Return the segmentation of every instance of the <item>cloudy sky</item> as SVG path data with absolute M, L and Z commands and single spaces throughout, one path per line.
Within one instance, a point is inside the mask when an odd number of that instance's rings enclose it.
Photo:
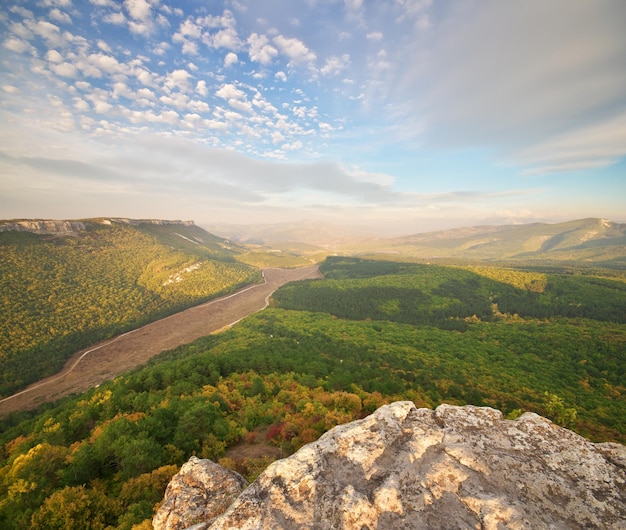
M 593 216 L 626 222 L 626 2 L 597 0 L 452 1 L 410 0 L 35 0 L 4 2 L 0 11 L 0 218 L 74 218 L 106 216 L 195 220 L 200 225 L 219 223 L 255 224 L 319 218 L 407 233 L 472 224 L 558 221 Z

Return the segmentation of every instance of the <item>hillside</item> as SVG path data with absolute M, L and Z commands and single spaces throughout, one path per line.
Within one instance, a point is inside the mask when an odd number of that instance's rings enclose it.
M 564 274 L 482 266 L 459 267 L 363 260 L 335 257 L 320 266 L 325 278 L 289 284 L 276 292 L 271 305 L 220 334 L 207 336 L 153 358 L 149 363 L 81 394 L 33 412 L 14 414 L 0 420 L 0 527 L 8 529 L 42 529 L 54 519 L 64 528 L 110 527 L 121 530 L 146 529 L 170 479 L 190 457 L 209 458 L 253 481 L 275 459 L 288 456 L 337 425 L 364 418 L 386 403 L 409 400 L 419 408 L 436 409 L 440 404 L 485 406 L 500 410 L 507 419 L 517 419 L 525 410 L 537 413 L 597 443 L 626 441 L 626 327 L 626 282 L 590 274 Z M 500 423 L 509 434 L 513 423 Z
M 299 255 L 326 254 L 336 253 L 351 255 L 388 257 L 399 259 L 455 260 L 548 265 L 597 266 L 616 269 L 626 269 L 626 225 L 602 219 L 581 219 L 568 222 L 552 224 L 540 223 L 493 226 L 472 226 L 441 231 L 404 235 L 400 237 L 385 237 L 361 227 L 335 225 L 324 222 L 302 222 L 291 224 L 281 224 L 252 226 L 240 225 L 217 225 L 211 228 L 216 232 L 235 241 Z
M 581 265 L 588 264 L 614 268 L 626 268 L 626 225 L 602 219 L 583 219 L 562 223 L 552 224 L 536 223 L 523 225 L 479 226 L 413 235 L 376 241 L 363 246 L 345 247 L 347 251 L 389 253 L 429 259 L 450 258 L 477 261 L 505 261 L 535 263 L 569 262 Z
M 17 220 L 0 222 L 0 306 L 4 315 L 0 331 L 0 396 L 10 394 L 34 381 L 58 371 L 71 354 L 86 346 L 209 299 L 261 278 L 258 271 L 235 260 L 243 249 L 211 234 L 189 222 L 175 221 L 117 219 L 86 219 L 77 221 Z

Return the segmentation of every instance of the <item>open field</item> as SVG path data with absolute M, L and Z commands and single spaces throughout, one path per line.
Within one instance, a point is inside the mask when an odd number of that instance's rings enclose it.
M 158 353 L 193 341 L 198 338 L 234 324 L 246 316 L 264 308 L 271 294 L 279 287 L 289 282 L 319 277 L 318 266 L 313 266 L 295 269 L 264 269 L 265 283 L 249 286 L 231 295 L 197 306 L 124 334 L 102 343 L 77 352 L 65 365 L 62 371 L 31 385 L 24 390 L 0 401 L 0 416 L 15 411 L 35 408 L 43 403 L 56 400 L 65 396 L 88 389 L 146 362 Z

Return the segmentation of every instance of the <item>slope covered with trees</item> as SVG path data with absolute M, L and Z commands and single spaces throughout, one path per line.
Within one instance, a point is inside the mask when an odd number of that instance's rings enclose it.
M 0 305 L 3 317 L 0 327 L 0 396 L 8 395 L 34 381 L 58 371 L 71 354 L 88 345 L 193 305 L 259 279 L 258 271 L 233 259 L 241 249 L 234 249 L 197 226 L 185 224 L 150 224 L 105 223 L 94 221 L 83 221 L 85 229 L 69 234 L 37 234 L 13 231 L 0 232 Z
M 191 454 L 212 458 L 253 478 L 276 455 L 287 455 L 335 425 L 364 416 L 386 402 L 408 398 L 420 406 L 434 407 L 442 402 L 494 406 L 513 418 L 523 410 L 536 411 L 595 440 L 626 442 L 626 324 L 615 312 L 626 308 L 623 281 L 507 269 L 471 270 L 458 268 L 333 258 L 322 265 L 327 279 L 289 285 L 276 292 L 273 307 L 248 318 L 232 329 L 162 354 L 146 365 L 73 399 L 67 399 L 36 414 L 24 413 L 4 419 L 0 425 L 0 527 L 5 528 L 150 528 L 148 523 L 170 477 Z M 503 307 L 504 301 L 524 295 L 534 293 L 524 313 L 508 313 Z M 556 305 L 551 315 L 533 316 L 556 297 L 566 296 L 568 304 Z M 421 311 L 419 319 L 410 320 L 410 308 Z M 575 307 L 581 314 L 561 314 Z M 304 310 L 298 306 L 311 303 L 317 306 Z

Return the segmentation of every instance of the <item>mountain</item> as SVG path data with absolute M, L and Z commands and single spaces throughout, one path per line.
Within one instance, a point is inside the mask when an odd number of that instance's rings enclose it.
M 314 254 L 323 251 L 348 255 L 364 255 L 397 256 L 401 258 L 436 259 L 548 264 L 557 263 L 590 264 L 613 268 L 626 268 L 626 225 L 603 219 L 590 218 L 554 224 L 540 223 L 494 226 L 490 225 L 476 226 L 391 237 L 383 237 L 365 227 L 332 224 L 327 222 L 312 221 L 259 225 L 212 225 L 209 230 L 233 241 L 248 245 L 264 246 L 300 254 Z
M 374 241 L 366 245 L 357 245 L 344 249 L 360 252 L 395 254 L 429 259 L 446 258 L 481 261 L 552 262 L 568 262 L 589 263 L 618 268 L 626 267 L 626 225 L 603 219 L 590 218 L 555 224 L 536 223 L 522 225 L 478 226 L 447 230 Z
M 153 522 L 154 530 L 203 530 L 280 528 L 284 530 L 306 528 L 321 530 L 349 529 L 550 528 L 623 528 L 626 523 L 624 488 L 626 481 L 626 446 L 612 443 L 595 444 L 531 412 L 513 420 L 503 420 L 501 412 L 487 407 L 441 405 L 434 410 L 417 408 L 410 400 L 383 406 L 366 418 L 335 427 L 288 458 L 274 462 L 248 488 L 240 476 L 209 461 L 192 457 L 172 480 Z
M 70 355 L 87 346 L 228 292 L 260 279 L 259 271 L 235 260 L 245 249 L 216 236 L 197 226 L 191 221 L 140 220 L 113 218 L 75 220 L 0 220 L 0 306 L 4 310 L 0 329 L 0 396 L 10 394 L 32 382 L 58 371 Z
M 249 225 L 234 225 L 224 224 L 210 225 L 206 229 L 235 241 L 248 244 L 263 245 L 276 245 L 281 246 L 298 243 L 315 247 L 327 248 L 336 248 L 350 242 L 368 240 L 372 238 L 371 231 L 365 227 L 342 225 L 321 221 L 304 220 L 291 223 L 284 223 Z
M 195 225 L 193 221 L 149 219 L 109 218 L 93 218 L 80 220 L 54 220 L 34 219 L 0 220 L 0 233 L 19 232 L 26 232 L 43 236 L 48 236 L 48 238 L 74 236 L 79 237 L 88 233 L 94 234 L 101 229 L 125 226 L 134 228 L 139 232 L 150 234 L 163 244 L 180 251 L 190 251 L 194 254 L 210 254 L 216 257 L 232 256 L 244 250 L 240 245 L 234 245 L 222 238 L 218 237 Z

